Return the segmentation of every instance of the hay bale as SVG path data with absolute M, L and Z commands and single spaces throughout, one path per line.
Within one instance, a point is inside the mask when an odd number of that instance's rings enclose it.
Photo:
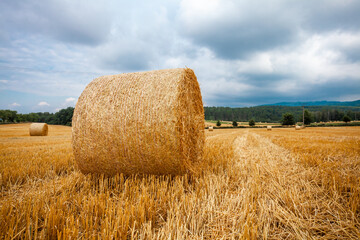
M 30 125 L 29 132 L 30 136 L 47 136 L 48 134 L 48 125 L 45 123 L 33 123 Z
M 213 131 L 213 126 L 209 126 L 208 129 L 209 131 Z
M 272 130 L 272 126 L 267 126 L 267 130 L 270 131 Z
M 84 173 L 96 173 L 110 175 L 121 173 L 126 175 L 135 174 L 154 174 L 159 175 L 166 174 L 177 175 L 193 171 L 194 164 L 202 160 L 204 141 L 204 114 L 201 94 L 198 82 L 193 70 L 187 69 L 172 69 L 135 73 L 131 73 L 100 77 L 92 81 L 85 89 L 78 100 L 74 112 L 72 123 L 72 141 L 74 156 L 80 170 Z
M 301 128 L 301 126 L 297 126 L 299 125 L 295 126 L 295 130 L 300 130 Z

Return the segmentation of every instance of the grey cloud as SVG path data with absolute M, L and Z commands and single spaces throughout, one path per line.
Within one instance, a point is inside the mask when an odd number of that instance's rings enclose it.
M 318 1 L 297 1 L 293 3 L 299 11 L 301 11 L 303 16 L 304 16 L 302 21 L 303 25 L 302 27 L 315 31 L 331 31 L 335 29 L 340 29 L 343 31 L 356 31 L 360 30 L 360 24 L 359 26 L 360 18 L 360 1 L 353 0 L 349 1 L 322 0 Z
M 253 73 L 251 74 L 242 74 L 241 76 L 247 79 L 248 83 L 251 85 L 261 87 L 273 87 L 276 82 L 282 81 L 289 78 L 291 76 L 276 73 L 272 74 L 257 74 Z
M 336 31 L 356 33 L 360 31 L 360 1 L 334 1 L 330 0 L 312 1 L 280 1 L 267 2 L 257 1 L 246 2 L 238 1 L 228 1 L 232 3 L 231 9 L 219 4 L 217 13 L 221 16 L 213 17 L 209 14 L 202 12 L 189 11 L 191 5 L 181 10 L 187 13 L 186 17 L 192 17 L 195 21 L 191 21 L 184 17 L 180 18 L 183 28 L 181 31 L 190 39 L 200 46 L 206 46 L 213 50 L 217 56 L 226 59 L 242 59 L 257 52 L 265 51 L 280 47 L 298 45 L 307 36 L 318 33 Z M 349 58 L 358 57 L 350 54 Z
M 340 79 L 336 81 L 329 82 L 322 84 L 314 84 L 308 85 L 303 88 L 296 91 L 291 91 L 283 93 L 279 93 L 273 86 L 266 85 L 260 86 L 256 89 L 250 90 L 247 94 L 229 95 L 223 92 L 213 94 L 204 98 L 208 106 L 223 106 L 240 107 L 276 103 L 286 101 L 305 101 L 328 100 L 334 100 L 343 99 L 351 95 L 360 97 L 360 78 L 358 79 Z M 292 81 L 297 81 L 301 83 L 301 80 L 297 79 Z
M 182 41 L 182 37 L 178 36 L 170 21 L 174 14 L 162 6 L 153 6 L 154 2 L 144 3 L 148 8 L 137 8 L 135 3 L 129 3 L 136 6 L 129 11 L 122 9 L 112 29 L 112 33 L 108 41 L 94 50 L 95 62 L 104 68 L 120 72 L 139 71 L 161 68 L 165 59 L 173 55 L 182 54 L 189 51 Z
M 204 101 L 207 103 L 207 106 L 220 106 L 239 107 L 243 107 L 260 105 L 269 103 L 269 104 L 278 102 L 282 99 L 286 99 L 287 101 L 291 101 L 291 98 L 287 97 L 279 96 L 275 96 L 269 92 L 265 90 L 261 89 L 258 89 L 258 90 L 254 92 L 250 92 L 249 95 L 242 95 L 240 94 L 236 96 L 229 96 L 225 94 L 218 94 L 211 96 Z M 293 98 L 296 99 L 298 98 Z
M 146 40 L 144 39 L 136 33 L 132 33 L 131 31 L 128 31 L 127 34 L 114 36 L 112 38 L 109 42 L 95 49 L 94 53 L 95 59 L 94 58 L 95 63 L 100 65 L 102 68 L 120 72 L 140 71 L 149 69 L 151 63 L 159 54 L 156 50 L 160 48 L 156 44 L 150 35 Z
M 100 4 L 96 4 L 90 2 L 80 1 L 72 2 L 52 0 L 42 2 L 38 1 L 25 0 L 23 1 L 7 1 L 3 2 L 0 12 L 1 31 L 6 32 L 8 36 L 2 36 L 2 39 L 6 39 L 20 37 L 24 34 L 34 35 L 39 34 L 51 37 L 58 40 L 66 42 L 91 45 L 96 45 L 106 40 L 110 31 L 110 20 L 107 14 L 107 10 Z
M 348 95 L 356 95 L 360 96 L 360 75 L 359 78 L 355 79 L 339 79 L 319 85 L 316 85 L 310 86 L 304 94 L 306 94 L 307 99 L 315 100 L 319 100 L 330 99 L 328 100 L 336 99 L 340 99 L 347 96 Z
M 351 49 L 350 51 L 346 51 L 346 55 L 348 60 L 352 62 L 359 62 L 360 60 L 360 48 L 356 49 Z
M 260 1 L 256 1 L 249 3 L 230 1 L 233 5 L 219 10 L 220 16 L 215 17 L 205 15 L 204 13 L 199 13 L 200 17 L 196 16 L 198 13 L 190 10 L 190 13 L 185 14 L 180 18 L 183 28 L 182 32 L 200 46 L 206 46 L 213 50 L 219 57 L 226 59 L 231 59 L 244 58 L 256 52 L 267 50 L 291 43 L 298 35 L 297 28 L 293 26 L 296 25 L 298 20 L 287 8 L 286 5 L 266 3 Z M 188 8 L 192 7 L 188 6 L 181 11 L 188 12 Z M 196 20 L 190 21 L 187 17 L 192 17 Z M 222 8 L 221 4 L 218 8 Z
M 294 39 L 294 33 L 292 29 L 286 26 L 272 26 L 271 23 L 252 23 L 249 22 L 245 23 L 239 23 L 229 24 L 225 26 L 217 25 L 213 26 L 205 32 L 192 32 L 189 36 L 194 39 L 196 43 L 210 47 L 220 58 L 230 59 L 243 58 L 255 52 L 258 52 L 281 46 L 290 42 Z
M 103 67 L 111 70 L 115 70 L 121 72 L 139 71 L 148 69 L 149 67 L 150 61 L 152 57 L 151 54 L 144 52 L 140 52 L 131 51 L 127 52 L 118 53 L 114 56 L 105 56 L 101 59 L 101 63 Z
M 360 62 L 360 41 L 356 46 L 346 47 L 339 47 L 338 50 L 342 52 L 342 53 L 346 58 L 349 62 L 355 63 L 356 62 Z

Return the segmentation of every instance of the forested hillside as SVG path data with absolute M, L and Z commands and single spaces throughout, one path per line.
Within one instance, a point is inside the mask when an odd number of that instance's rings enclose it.
M 268 122 L 279 122 L 281 119 L 283 114 L 288 112 L 293 114 L 297 121 L 302 121 L 302 107 L 298 106 L 258 106 L 254 107 L 242 108 L 218 107 L 204 107 L 205 115 L 205 120 L 213 120 L 236 121 L 248 121 L 253 118 L 255 121 Z M 352 120 L 360 119 L 360 107 L 332 106 L 310 106 L 305 108 L 312 113 L 313 121 L 317 122 L 324 121 L 322 122 L 331 121 L 341 121 L 345 115 L 349 115 Z
M 337 101 L 319 101 L 301 102 L 280 102 L 280 103 L 261 105 L 264 106 L 343 106 L 356 107 L 360 107 L 360 100 L 355 100 L 357 101 L 343 101 L 345 102 Z

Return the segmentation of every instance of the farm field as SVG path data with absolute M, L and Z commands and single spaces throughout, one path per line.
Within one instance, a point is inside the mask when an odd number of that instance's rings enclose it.
M 126 177 L 119 175 L 112 177 L 84 175 L 77 169 L 72 152 L 70 127 L 50 125 L 48 137 L 29 137 L 29 124 L 0 125 L 0 239 L 76 239 L 80 238 L 109 239 L 271 239 L 360 239 L 360 127 L 308 128 L 296 131 L 292 128 L 277 128 L 270 131 L 263 129 L 216 129 L 212 132 L 206 131 L 206 141 L 202 170 L 191 176 L 134 176 Z

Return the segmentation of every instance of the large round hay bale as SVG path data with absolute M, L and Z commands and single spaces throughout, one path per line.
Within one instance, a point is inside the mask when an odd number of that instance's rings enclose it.
M 267 126 L 267 131 L 271 131 L 272 130 L 272 126 Z
M 172 69 L 135 73 L 131 73 L 100 77 L 92 81 L 85 89 L 78 100 L 74 112 L 72 124 L 72 142 L 75 159 L 80 170 L 84 173 L 96 173 L 110 175 L 121 173 L 126 175 L 135 174 L 154 174 L 159 175 L 166 174 L 177 175 L 192 171 L 195 163 L 201 160 L 203 154 L 204 138 L 204 114 L 201 94 L 198 82 L 193 70 L 187 69 Z
M 209 126 L 208 129 L 209 131 L 213 131 L 213 126 Z
M 32 123 L 30 126 L 29 130 L 30 136 L 47 136 L 48 134 L 48 125 L 45 123 Z
M 297 126 L 299 125 L 295 126 L 295 130 L 301 130 L 301 126 Z

